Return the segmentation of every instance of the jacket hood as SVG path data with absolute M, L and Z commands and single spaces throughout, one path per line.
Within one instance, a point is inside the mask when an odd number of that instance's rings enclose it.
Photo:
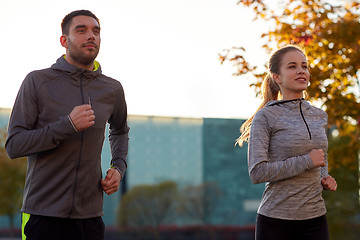
M 307 109 L 311 107 L 311 105 L 303 98 L 298 98 L 300 99 L 282 100 L 273 100 L 266 103 L 265 107 L 268 107 L 277 105 L 282 106 L 286 108 L 292 109 L 297 108 L 299 107 L 299 103 L 301 103 L 303 109 Z
M 54 63 L 51 67 L 52 69 L 64 72 L 66 74 L 76 81 L 78 81 L 80 75 L 84 76 L 83 77 L 83 80 L 92 80 L 96 78 L 98 76 L 102 74 L 101 66 L 99 65 L 98 69 L 95 71 L 90 71 L 85 69 L 79 68 L 69 63 L 65 60 L 64 55 L 63 55 L 57 59 L 56 63 Z

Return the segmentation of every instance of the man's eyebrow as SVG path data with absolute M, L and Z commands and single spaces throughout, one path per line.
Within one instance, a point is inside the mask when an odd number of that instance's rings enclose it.
M 85 25 L 78 25 L 73 29 L 84 28 L 87 26 Z
M 75 28 L 75 30 L 81 28 L 86 28 L 86 25 L 77 25 Z M 93 26 L 93 29 L 100 30 L 100 27 L 99 26 L 95 26 L 94 28 Z

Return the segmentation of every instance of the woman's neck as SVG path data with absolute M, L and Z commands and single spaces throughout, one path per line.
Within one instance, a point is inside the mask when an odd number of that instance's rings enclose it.
M 288 93 L 282 94 L 282 100 L 286 100 L 299 99 L 304 97 L 303 92 L 297 92 L 299 93 L 291 92 L 293 93 Z

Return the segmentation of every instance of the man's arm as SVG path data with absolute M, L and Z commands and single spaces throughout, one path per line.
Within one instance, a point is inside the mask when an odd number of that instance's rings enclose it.
M 83 130 L 93 125 L 95 117 L 90 105 L 83 105 L 75 107 L 69 115 L 62 116 L 56 121 L 48 123 L 45 127 L 38 128 L 36 127 L 39 116 L 39 111 L 37 95 L 37 90 L 31 73 L 25 79 L 20 88 L 12 110 L 8 128 L 8 136 L 5 144 L 6 150 L 10 158 L 22 157 L 56 148 L 62 141 L 78 131 Z M 57 112 L 57 109 L 52 110 Z
M 125 174 L 127 167 L 127 163 L 128 145 L 129 139 L 128 135 L 129 131 L 129 128 L 127 124 L 127 108 L 125 100 L 124 93 L 121 86 L 121 90 L 118 92 L 117 97 L 116 105 L 112 115 L 108 121 L 110 125 L 109 130 L 109 140 L 111 151 L 112 158 L 111 161 L 111 168 L 107 172 L 105 179 L 101 181 L 102 189 L 109 195 L 117 191 L 119 187 L 121 179 Z
M 61 140 L 67 137 L 75 132 L 67 116 L 62 117 L 58 121 L 53 122 L 42 128 L 36 129 L 36 124 L 39 114 L 37 96 L 37 90 L 34 83 L 33 74 L 29 73 L 23 82 L 20 88 L 13 107 L 8 127 L 8 136 L 5 144 L 6 150 L 10 158 L 15 158 L 30 155 L 34 153 L 40 152 L 52 149 L 58 146 Z

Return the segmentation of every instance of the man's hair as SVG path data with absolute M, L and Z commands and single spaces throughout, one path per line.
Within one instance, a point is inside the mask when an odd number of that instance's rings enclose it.
M 88 16 L 94 18 L 98 23 L 100 26 L 100 22 L 99 20 L 91 11 L 87 10 L 76 10 L 66 15 L 63 19 L 61 24 L 62 34 L 68 35 L 69 33 L 69 28 L 71 24 L 72 19 L 77 16 Z

